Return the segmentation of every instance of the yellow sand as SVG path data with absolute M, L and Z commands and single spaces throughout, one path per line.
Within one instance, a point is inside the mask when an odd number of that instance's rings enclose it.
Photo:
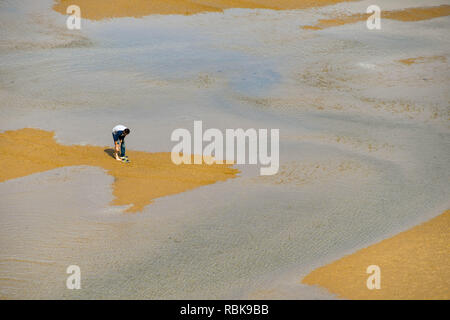
M 450 299 L 450 209 L 441 215 L 427 222 L 402 233 L 344 257 L 328 265 L 319 268 L 313 271 L 304 278 L 302 282 L 306 284 L 322 286 L 341 297 L 355 299 Z M 369 290 L 365 284 L 370 275 L 365 272 L 369 265 L 378 265 L 381 270 L 381 289 Z
M 422 57 L 410 58 L 406 59 L 398 60 L 398 62 L 408 65 L 416 64 L 421 63 L 431 62 L 436 61 L 440 61 L 445 63 L 447 60 L 445 56 L 430 56 L 428 57 Z
M 428 7 L 408 8 L 408 9 L 389 11 L 381 11 L 381 19 L 389 19 L 401 21 L 417 21 L 426 20 L 438 17 L 450 15 L 450 5 L 440 5 L 442 6 Z M 306 25 L 301 28 L 309 30 L 319 30 L 332 27 L 364 21 L 372 14 L 354 14 L 350 15 L 346 15 L 331 19 L 321 19 L 316 25 L 310 26 Z
M 0 134 L 0 148 L 2 152 L 2 166 L 0 166 L 0 182 L 61 167 L 70 166 L 86 165 L 104 168 L 108 174 L 114 176 L 113 191 L 114 199 L 112 205 L 131 205 L 127 212 L 139 212 L 154 199 L 183 192 L 201 186 L 234 178 L 239 171 L 227 165 L 176 165 L 172 163 L 170 153 L 151 153 L 136 151 L 126 151 L 132 162 L 127 164 L 117 161 L 111 156 L 112 148 L 95 146 L 67 146 L 56 143 L 53 132 L 27 128 L 14 131 L 7 131 Z
M 352 1 L 357 1 L 355 0 L 259 0 L 58 0 L 53 7 L 54 10 L 65 15 L 68 6 L 73 4 L 80 6 L 82 18 L 93 20 L 100 20 L 105 18 L 128 17 L 141 17 L 153 14 L 176 14 L 189 15 L 204 12 L 221 12 L 225 9 L 233 8 L 268 9 L 279 10 L 302 9 L 330 5 L 341 2 Z

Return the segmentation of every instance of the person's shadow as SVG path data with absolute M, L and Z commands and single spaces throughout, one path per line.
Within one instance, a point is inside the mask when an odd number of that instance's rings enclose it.
M 104 149 L 104 152 L 110 156 L 114 159 L 115 159 L 114 152 L 115 154 L 115 150 L 111 148 L 106 148 L 108 149 Z

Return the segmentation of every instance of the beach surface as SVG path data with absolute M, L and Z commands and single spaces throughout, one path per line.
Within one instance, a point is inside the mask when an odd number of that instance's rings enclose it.
M 318 268 L 302 279 L 303 284 L 318 285 L 328 288 L 332 292 L 343 298 L 352 299 L 377 299 L 404 300 L 431 299 L 446 300 L 450 299 L 449 286 L 450 271 L 448 267 L 450 263 L 450 209 L 441 215 L 427 222 L 374 245 L 368 247 L 323 267 Z M 367 268 L 372 265 L 377 265 L 380 269 L 380 289 L 373 289 L 369 290 L 366 284 L 369 276 L 366 272 Z
M 132 6 L 128 0 L 100 0 L 96 1 L 82 0 L 73 1 L 69 0 L 60 0 L 52 7 L 56 11 L 65 14 L 68 6 L 74 4 L 83 8 L 83 16 L 88 19 L 97 20 L 108 18 L 121 17 L 141 17 L 153 14 L 174 14 L 189 15 L 206 12 L 223 12 L 223 10 L 234 8 L 282 10 L 302 9 L 325 6 L 347 1 L 356 1 L 354 0 L 280 0 L 276 1 L 266 0 L 163 0 L 151 1 L 143 0 L 133 1 Z
M 412 8 L 388 11 L 384 11 L 379 15 L 383 19 L 388 19 L 400 21 L 418 21 L 432 19 L 438 17 L 446 16 L 450 15 L 450 5 L 440 5 L 442 6 L 422 7 Z M 328 19 L 320 19 L 318 24 L 311 26 L 306 25 L 302 27 L 304 29 L 317 30 L 363 21 L 365 22 L 373 13 L 367 14 L 356 14 L 344 15 L 338 18 Z
M 134 161 L 127 163 L 112 161 L 114 149 L 106 147 L 84 146 L 64 146 L 56 143 L 51 132 L 35 129 L 23 129 L 15 131 L 8 131 L 0 134 L 0 148 L 5 151 L 4 160 L 8 163 L 0 169 L 0 182 L 61 167 L 86 165 L 101 167 L 114 177 L 113 192 L 115 199 L 111 204 L 121 206 L 130 206 L 125 212 L 134 212 L 141 211 L 147 205 L 151 203 L 153 199 L 186 191 L 200 186 L 209 184 L 235 177 L 238 170 L 230 168 L 230 165 L 184 165 L 186 164 L 176 165 L 171 161 L 171 152 L 150 154 L 145 152 L 128 151 L 128 155 Z
M 135 1 L 136 6 L 128 6 L 129 1 L 77 1 L 81 9 L 81 30 L 69 30 L 66 25 L 68 1 L 37 0 L 0 1 L 0 143 L 5 161 L 0 170 L 0 298 L 6 299 L 275 299 L 408 298 L 448 298 L 448 282 L 440 280 L 448 275 L 448 210 L 450 206 L 450 85 L 448 0 L 378 0 L 382 15 L 381 30 L 368 30 L 364 17 L 372 1 Z M 205 129 L 280 129 L 280 169 L 275 176 L 260 176 L 258 165 L 176 166 L 170 162 L 171 134 L 180 127 L 192 131 L 194 122 L 201 120 Z M 111 157 L 111 128 L 120 123 L 132 129 L 126 141 L 131 164 L 119 163 Z M 381 291 L 365 288 L 368 264 L 381 266 Z M 82 290 L 67 290 L 67 267 L 71 265 L 80 266 Z M 409 288 L 404 281 L 406 275 L 414 278 Z M 342 277 L 330 277 L 338 268 Z

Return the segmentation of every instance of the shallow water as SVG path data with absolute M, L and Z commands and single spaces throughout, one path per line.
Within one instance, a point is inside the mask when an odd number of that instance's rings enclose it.
M 255 168 L 243 165 L 240 178 L 157 200 L 138 215 L 124 214 L 118 207 L 110 207 L 112 179 L 98 169 L 87 167 L 62 168 L 0 183 L 1 225 L 0 296 L 17 298 L 229 298 L 258 297 L 266 291 L 268 297 L 299 298 L 332 298 L 327 292 L 299 284 L 301 278 L 313 268 L 428 219 L 448 209 L 450 170 L 449 92 L 449 17 L 417 22 L 382 21 L 381 31 L 368 31 L 363 22 L 319 31 L 303 31 L 300 26 L 311 24 L 335 11 L 364 12 L 370 0 L 300 11 L 236 10 L 190 16 L 149 16 L 141 19 L 125 18 L 91 22 L 83 20 L 81 32 L 65 29 L 65 17 L 51 10 L 51 1 L 0 2 L 0 105 L 2 130 L 34 127 L 55 131 L 58 141 L 65 144 L 111 145 L 110 129 L 119 122 L 133 129 L 126 146 L 133 150 L 168 151 L 173 147 L 169 134 L 177 127 L 192 129 L 194 120 L 202 120 L 205 128 L 280 128 L 280 173 L 274 177 L 259 177 Z M 71 263 L 82 267 L 82 289 L 76 292 L 65 289 L 66 268 Z M 439 5 L 447 1 L 378 1 L 382 9 L 393 10 L 404 6 Z M 447 58 L 408 66 L 397 60 L 425 56 L 442 56 Z

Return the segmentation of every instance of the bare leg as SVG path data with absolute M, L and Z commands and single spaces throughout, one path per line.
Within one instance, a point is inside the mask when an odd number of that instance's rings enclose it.
M 116 141 L 115 144 L 115 150 L 114 155 L 116 160 L 121 161 L 122 161 L 119 156 L 120 148 L 120 146 L 119 141 Z

